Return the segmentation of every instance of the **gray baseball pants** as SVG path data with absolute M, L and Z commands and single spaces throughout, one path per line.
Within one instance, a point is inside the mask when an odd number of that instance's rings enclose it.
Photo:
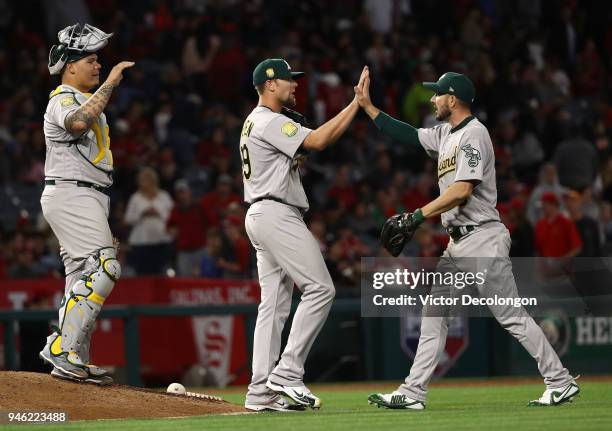
M 60 324 L 64 314 L 64 309 L 73 287 L 81 278 L 88 257 L 95 255 L 99 249 L 112 246 L 113 240 L 108 221 L 110 202 L 110 198 L 102 192 L 86 187 L 78 187 L 72 183 L 59 183 L 53 186 L 46 185 L 40 200 L 43 214 L 57 238 L 61 246 L 60 255 L 64 263 L 66 278 L 64 297 L 59 313 Z M 79 354 L 85 362 L 89 362 L 89 336 Z
M 312 346 L 328 315 L 335 293 L 333 283 L 322 256 L 318 243 L 303 221 L 303 217 L 297 208 L 270 200 L 264 200 L 251 205 L 245 219 L 246 231 L 256 251 L 261 297 L 254 335 L 252 370 L 252 379 L 247 392 L 247 402 L 253 404 L 264 404 L 276 395 L 264 385 L 269 378 L 276 383 L 288 386 L 303 386 L 304 364 Z M 294 283 L 303 294 L 294 316 L 287 344 L 278 363 L 281 345 L 281 334 L 290 311 Z
M 496 294 L 500 297 L 518 297 L 518 291 L 512 271 L 511 261 L 508 256 L 511 242 L 509 232 L 502 223 L 492 222 L 484 225 L 456 242 L 451 240 L 438 265 L 437 272 L 475 272 L 487 269 L 486 281 L 478 290 L 481 297 L 492 297 Z M 541 329 L 522 307 L 519 313 L 512 306 L 490 306 L 489 309 L 503 327 L 516 338 L 536 361 L 547 388 L 558 388 L 570 383 L 573 379 L 546 338 Z M 428 387 L 436 367 L 444 350 L 450 319 L 439 308 L 425 305 L 423 310 L 419 343 L 410 373 L 403 384 L 399 386 L 398 391 L 416 400 L 426 401 Z M 433 286 L 431 292 L 432 296 L 440 295 L 449 296 L 448 288 L 441 286 Z

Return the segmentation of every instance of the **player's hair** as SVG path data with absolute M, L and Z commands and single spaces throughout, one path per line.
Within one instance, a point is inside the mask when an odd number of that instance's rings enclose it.
M 263 95 L 265 87 L 265 82 L 260 84 L 259 84 L 255 86 L 256 92 L 257 90 L 258 95 Z
M 462 100 L 457 97 L 456 96 L 456 101 L 457 103 L 461 108 L 468 109 L 468 110 L 471 109 L 471 104 L 468 103 Z

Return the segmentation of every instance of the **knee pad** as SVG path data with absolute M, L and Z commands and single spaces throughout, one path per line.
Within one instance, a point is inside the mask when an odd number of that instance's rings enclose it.
M 88 260 L 90 270 L 85 272 L 83 275 L 86 287 L 90 288 L 97 296 L 101 297 L 102 301 L 111 293 L 115 283 L 121 276 L 121 267 L 119 262 L 116 258 L 116 251 L 114 247 L 108 247 L 99 250 L 96 256 L 91 256 Z

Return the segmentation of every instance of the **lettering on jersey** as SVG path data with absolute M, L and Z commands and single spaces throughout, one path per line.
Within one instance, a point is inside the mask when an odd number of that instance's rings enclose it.
M 243 126 L 241 133 L 241 137 L 248 137 L 250 134 L 254 125 L 254 124 L 252 121 L 248 120 L 246 120 Z
M 295 136 L 297 134 L 298 130 L 297 126 L 294 123 L 290 122 L 286 122 L 281 128 L 281 132 L 286 135 L 286 136 L 291 137 Z
M 438 178 L 440 178 L 446 174 L 450 172 L 455 171 L 456 167 L 456 159 L 457 147 L 455 147 L 453 154 L 439 159 L 438 168 Z
M 66 107 L 73 105 L 75 102 L 74 96 L 70 95 L 62 98 L 60 101 L 61 106 Z
M 479 151 L 471 146 L 471 144 L 467 144 L 460 149 L 465 152 L 467 159 L 468 157 L 468 166 L 474 168 L 476 167 L 481 159 L 481 156 Z

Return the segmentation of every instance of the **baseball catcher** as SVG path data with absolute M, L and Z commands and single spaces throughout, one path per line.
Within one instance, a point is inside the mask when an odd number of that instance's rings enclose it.
M 112 379 L 105 370 L 90 363 L 89 347 L 97 316 L 121 274 L 121 267 L 117 257 L 117 249 L 108 224 L 109 206 L 108 188 L 112 185 L 113 159 L 110 147 L 109 128 L 103 112 L 115 87 L 121 82 L 123 69 L 133 66 L 133 62 L 121 62 L 111 70 L 107 79 L 93 95 L 88 91 L 99 85 L 101 68 L 96 53 L 107 44 L 112 34 L 108 34 L 88 24 L 82 25 L 77 24 L 65 28 L 58 33 L 59 43 L 50 50 L 48 68 L 51 75 L 61 75 L 61 85 L 51 92 L 44 119 L 44 131 L 47 150 L 45 164 L 45 186 L 41 199 L 42 212 L 61 245 L 60 254 L 64 263 L 66 278 L 65 290 L 59 313 L 59 325 L 49 337 L 39 357 L 53 366 L 52 377 L 105 385 L 112 383 Z

